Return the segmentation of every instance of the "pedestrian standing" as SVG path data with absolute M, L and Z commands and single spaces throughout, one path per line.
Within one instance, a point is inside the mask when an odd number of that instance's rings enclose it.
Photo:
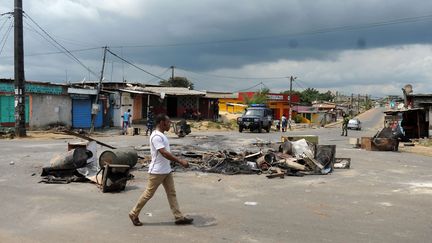
M 131 122 L 130 124 L 131 118 L 132 116 L 130 112 L 131 110 L 129 109 L 125 112 L 124 113 L 122 117 L 123 117 L 123 135 L 125 135 L 127 131 L 127 130 L 131 124 Z
M 215 102 L 214 100 L 213 111 L 214 121 L 217 122 L 219 118 L 219 102 L 217 99 Z
M 154 118 L 152 110 L 152 106 L 151 108 L 150 106 L 149 111 L 147 115 L 147 120 L 146 127 L 147 125 L 146 135 L 145 133 L 146 137 L 149 133 L 151 135 L 153 131 L 154 127 Z
M 146 189 L 142 194 L 133 209 L 130 211 L 129 216 L 132 222 L 135 226 L 139 226 L 143 225 L 139 218 L 140 211 L 153 196 L 159 186 L 162 184 L 165 190 L 171 210 L 175 219 L 175 224 L 191 224 L 193 220 L 192 218 L 185 217 L 180 211 L 177 200 L 172 171 L 170 164 L 171 161 L 178 163 L 187 168 L 190 164 L 185 160 L 180 159 L 171 154 L 169 142 L 164 133 L 170 129 L 170 121 L 169 117 L 163 114 L 157 115 L 155 120 L 156 124 L 156 128 L 150 136 L 150 140 L 151 162 L 149 166 L 148 173 L 149 173 L 147 183 Z
M 348 124 L 350 119 L 348 115 L 346 114 L 344 114 L 343 117 L 342 128 L 342 132 L 341 136 L 347 136 Z
M 282 132 L 285 132 L 287 128 L 288 122 L 287 118 L 286 117 L 284 113 L 281 118 L 282 130 Z

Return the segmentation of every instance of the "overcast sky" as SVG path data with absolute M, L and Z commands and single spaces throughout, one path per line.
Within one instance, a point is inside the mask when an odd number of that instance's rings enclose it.
M 171 75 L 170 66 L 175 65 L 175 76 L 184 76 L 194 83 L 195 89 L 218 91 L 234 91 L 245 90 L 262 83 L 274 93 L 289 89 L 288 76 L 297 76 L 292 88 L 299 90 L 310 87 L 325 91 L 338 91 L 348 95 L 357 93 L 378 96 L 390 94 L 401 94 L 401 88 L 406 84 L 411 83 L 415 93 L 432 93 L 432 1 L 428 0 L 255 0 L 184 0 L 180 1 L 146 0 L 23 0 L 23 8 L 27 15 L 24 19 L 25 55 L 25 75 L 27 80 L 56 82 L 98 80 L 102 64 L 103 46 L 108 46 L 111 51 L 142 69 L 167 80 Z M 104 77 L 106 81 L 127 81 L 157 84 L 158 79 L 108 54 Z M 13 20 L 8 14 L 0 17 L 0 78 L 13 78 L 13 30 L 7 35 L 9 27 Z M 85 66 L 92 70 L 93 74 L 75 60 L 60 51 L 44 33 L 37 25 L 68 50 Z M 0 13 L 13 11 L 14 0 L 1 0 Z M 249 91 L 259 89 L 259 85 Z

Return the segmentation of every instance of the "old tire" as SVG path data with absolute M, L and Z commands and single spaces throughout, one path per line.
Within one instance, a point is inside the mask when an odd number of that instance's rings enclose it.
M 242 133 L 243 129 L 243 127 L 241 126 L 239 126 L 239 132 Z

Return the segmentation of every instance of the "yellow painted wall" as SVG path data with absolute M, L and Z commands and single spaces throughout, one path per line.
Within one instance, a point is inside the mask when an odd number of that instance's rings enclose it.
M 224 111 L 232 113 L 243 113 L 246 107 L 242 106 L 227 106 L 227 103 L 231 103 L 244 105 L 243 104 L 243 103 L 237 99 L 227 99 L 223 98 L 225 99 L 219 99 L 219 111 Z
M 244 103 L 237 99 L 233 99 L 221 98 L 219 100 L 219 111 L 226 111 L 232 113 L 243 113 L 246 107 L 244 106 L 227 106 L 227 103 L 231 103 L 244 105 Z M 268 102 L 267 105 L 270 109 L 274 110 L 275 114 L 274 113 L 275 117 L 281 117 L 284 112 L 287 117 L 288 115 L 289 110 L 289 106 L 288 102 Z M 295 114 L 293 111 L 293 116 L 295 116 Z

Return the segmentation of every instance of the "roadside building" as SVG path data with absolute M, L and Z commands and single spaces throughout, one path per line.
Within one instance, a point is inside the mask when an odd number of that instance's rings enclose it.
M 104 125 L 104 114 L 109 113 L 109 105 L 108 98 L 105 94 L 100 94 L 99 99 L 99 106 L 94 106 L 95 101 L 97 94 L 97 89 L 72 88 L 68 88 L 68 93 L 72 102 L 72 108 L 71 112 L 72 116 L 72 128 L 82 128 L 86 129 L 91 128 L 92 122 L 92 112 L 96 113 L 94 124 L 94 128 L 102 128 Z
M 319 112 L 317 108 L 316 107 L 308 106 L 295 105 L 294 107 L 293 105 L 293 111 L 295 111 L 297 115 L 302 117 L 302 119 L 301 123 L 315 123 L 315 124 L 319 123 Z
M 205 103 L 200 104 L 200 108 L 202 109 L 202 113 L 204 114 L 206 109 L 208 112 L 207 117 L 211 117 L 215 120 L 219 118 L 220 106 L 220 100 L 226 98 L 231 98 L 235 95 L 233 93 L 229 92 L 228 92 L 206 91 L 206 93 L 203 100 L 207 100 L 207 103 L 206 101 L 207 106 L 205 106 Z
M 131 110 L 133 123 L 145 123 L 149 109 L 151 108 L 155 114 L 164 113 L 173 118 L 200 119 L 214 119 L 214 114 L 216 111 L 215 105 L 219 105 L 219 97 L 222 95 L 218 92 L 192 90 L 185 87 L 168 87 L 138 83 L 116 82 L 104 82 L 102 91 L 109 94 L 109 99 L 112 106 L 112 122 L 113 126 L 121 126 L 121 115 L 130 108 Z M 97 87 L 98 82 L 86 82 L 85 86 Z M 83 84 L 76 83 L 77 86 L 83 86 Z
M 55 84 L 44 82 L 26 81 L 25 84 L 26 99 L 25 104 L 25 114 L 26 126 L 33 129 L 45 127 L 51 125 L 62 125 L 71 126 L 71 111 L 72 103 L 67 91 L 67 85 Z M 15 88 L 13 79 L 0 79 L 0 126 L 9 127 L 15 126 L 15 101 L 14 90 Z
M 198 118 L 195 116 L 199 116 L 206 119 L 211 117 L 208 116 L 208 112 L 204 112 L 206 116 L 203 116 L 202 109 L 206 109 L 208 106 L 208 100 L 201 100 L 205 98 L 206 92 L 202 91 L 193 90 L 183 87 L 173 87 L 151 86 L 147 86 L 143 88 L 143 90 L 152 94 L 155 98 L 151 99 L 150 106 L 153 106 L 155 113 L 164 113 L 173 118 L 185 118 L 189 119 L 194 118 Z M 202 108 L 199 108 L 201 104 Z
M 416 94 L 412 93 L 412 85 L 407 85 L 403 89 L 403 99 L 398 99 L 398 105 L 386 106 L 389 108 L 393 108 L 383 112 L 386 114 L 385 118 L 384 125 L 394 128 L 400 125 L 406 138 L 421 138 L 430 137 L 432 133 L 432 94 Z
M 246 101 L 248 99 L 252 99 L 256 92 L 238 92 L 236 98 L 232 97 L 222 98 L 219 99 L 219 108 L 221 111 L 225 111 L 233 113 L 239 113 L 243 112 L 248 105 Z M 290 107 L 289 106 L 289 100 L 290 98 L 288 94 L 281 94 L 271 93 L 267 95 L 265 103 L 273 112 L 273 119 L 280 119 L 284 113 L 288 117 Z M 298 103 L 299 103 L 300 99 L 298 95 L 292 95 L 292 99 L 291 102 L 293 106 Z M 295 113 L 291 114 L 294 118 Z
M 417 125 L 417 131 L 412 133 L 417 135 L 418 138 L 427 137 L 431 136 L 432 132 L 432 94 L 407 94 L 407 107 L 412 110 L 419 109 L 412 113 L 409 120 L 413 121 L 410 126 Z M 408 126 L 408 124 L 405 125 Z

